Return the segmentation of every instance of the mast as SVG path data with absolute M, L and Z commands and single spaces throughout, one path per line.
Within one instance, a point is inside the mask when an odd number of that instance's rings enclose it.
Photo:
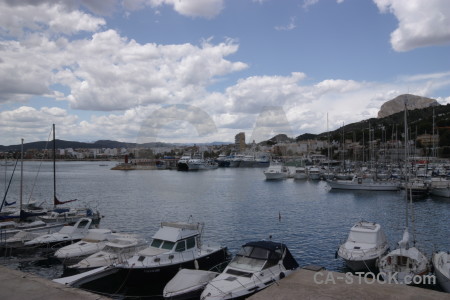
M 20 204 L 19 208 L 20 213 L 22 211 L 23 199 L 23 150 L 23 143 L 24 139 L 22 137 L 21 142 L 21 172 L 20 189 Z
M 56 206 L 57 201 L 56 194 L 56 154 L 55 129 L 55 124 L 53 124 L 53 162 L 53 185 L 54 203 L 54 209 Z
M 405 142 L 404 140 L 405 145 L 404 149 L 405 161 L 405 176 L 406 174 L 405 180 L 405 184 L 406 204 L 406 228 L 408 228 L 408 214 L 409 216 L 408 209 L 408 189 L 409 177 L 408 156 L 408 150 L 407 146 L 408 140 L 408 136 L 407 115 L 407 100 L 405 101 L 404 116 L 404 136 Z

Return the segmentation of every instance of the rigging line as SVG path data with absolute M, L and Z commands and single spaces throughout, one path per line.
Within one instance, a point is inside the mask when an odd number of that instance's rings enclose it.
M 8 184 L 7 189 L 5 191 L 4 197 L 2 202 L 0 206 L 0 211 L 1 211 L 6 200 L 6 197 L 10 187 L 15 170 L 18 162 L 19 158 L 17 158 L 15 163 L 14 168 L 11 175 L 10 180 Z
M 37 179 L 40 172 L 41 167 L 43 162 L 44 156 L 41 157 L 43 158 L 41 158 L 37 173 L 36 174 L 35 179 L 34 179 L 30 194 L 30 196 L 27 203 L 28 205 L 31 200 L 34 190 L 35 187 L 37 183 Z M 52 131 L 50 131 L 45 148 L 46 149 L 48 149 L 48 144 L 50 140 L 50 138 Z

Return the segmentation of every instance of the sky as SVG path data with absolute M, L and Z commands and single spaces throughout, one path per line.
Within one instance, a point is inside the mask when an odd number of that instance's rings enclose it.
M 435 99 L 442 105 L 450 103 L 450 1 L 446 0 L 109 0 L 0 0 L 0 145 L 10 145 L 51 139 L 50 135 L 52 124 L 56 124 L 56 138 L 64 140 L 91 142 L 107 139 L 125 142 L 151 142 L 186 143 L 233 142 L 237 133 L 244 132 L 248 142 L 265 140 L 281 133 L 294 137 L 306 133 L 318 134 L 348 124 L 376 117 L 381 105 L 399 95 L 408 93 Z

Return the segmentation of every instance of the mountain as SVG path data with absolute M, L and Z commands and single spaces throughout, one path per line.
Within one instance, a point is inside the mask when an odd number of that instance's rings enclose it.
M 396 113 L 404 111 L 405 107 L 405 102 L 408 110 L 420 109 L 433 106 L 439 106 L 439 103 L 434 99 L 419 96 L 408 94 L 404 94 L 398 96 L 395 98 L 386 102 L 382 105 L 378 114 L 378 118 L 383 118 L 391 115 Z

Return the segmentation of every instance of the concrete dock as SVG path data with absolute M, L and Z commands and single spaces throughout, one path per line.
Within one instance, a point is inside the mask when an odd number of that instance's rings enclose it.
M 397 284 L 380 283 L 375 279 L 356 276 L 352 278 L 346 276 L 346 274 L 323 270 L 316 271 L 304 269 L 300 269 L 282 280 L 266 289 L 259 292 L 249 298 L 251 300 L 281 300 L 304 299 L 322 299 L 326 300 L 331 299 L 400 299 L 441 300 L 450 299 L 450 294 L 428 289 Z
M 64 286 L 33 274 L 13 270 L 3 266 L 0 266 L 0 299 L 5 300 L 21 300 L 25 299 L 30 300 L 51 300 L 55 299 L 74 300 L 94 300 L 111 299 L 96 294 L 87 292 L 79 289 Z
M 379 283 L 374 279 L 355 276 L 351 279 L 346 274 L 323 270 L 300 269 L 272 286 L 250 297 L 249 300 L 281 300 L 304 299 L 384 299 L 391 299 L 450 300 L 450 294 L 433 290 L 396 284 Z M 68 287 L 30 273 L 25 273 L 0 266 L 0 299 L 11 300 L 48 300 L 59 299 L 70 300 L 111 299 L 106 297 L 75 288 Z

